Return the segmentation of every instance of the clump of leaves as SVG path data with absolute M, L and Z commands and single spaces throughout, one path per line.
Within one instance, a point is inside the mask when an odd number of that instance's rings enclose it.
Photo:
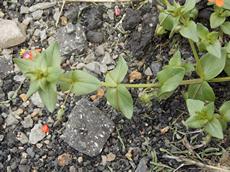
M 200 23 L 194 21 L 197 15 L 196 0 L 186 0 L 185 4 L 181 5 L 175 1 L 171 2 L 164 0 L 164 6 L 160 9 L 159 20 L 159 24 L 155 32 L 161 35 L 169 33 L 169 37 L 172 38 L 174 34 L 178 33 L 188 40 L 195 60 L 195 64 L 186 63 L 179 50 L 176 50 L 169 62 L 157 75 L 156 82 L 150 83 L 126 84 L 124 80 L 128 72 L 128 66 L 124 58 L 120 57 L 115 68 L 105 74 L 105 81 L 100 81 L 94 76 L 82 70 L 73 70 L 65 72 L 60 67 L 61 60 L 59 52 L 59 47 L 57 43 L 51 44 L 48 48 L 37 55 L 33 58 L 21 59 L 18 58 L 14 60 L 20 69 L 30 80 L 30 87 L 27 93 L 30 97 L 33 93 L 38 92 L 43 102 L 49 111 L 53 112 L 57 101 L 57 86 L 60 86 L 61 90 L 79 95 L 83 95 L 91 93 L 95 91 L 100 87 L 105 87 L 106 91 L 105 96 L 109 104 L 122 113 L 126 118 L 131 119 L 134 111 L 132 95 L 129 90 L 131 88 L 144 88 L 141 100 L 149 104 L 152 98 L 156 98 L 160 100 L 168 98 L 181 84 L 187 86 L 188 90 L 184 95 L 190 116 L 186 122 L 187 126 L 191 128 L 202 128 L 210 135 L 217 138 L 222 139 L 224 135 L 223 132 L 227 127 L 227 123 L 230 122 L 230 102 L 226 101 L 217 112 L 214 105 L 216 97 L 210 83 L 215 82 L 225 82 L 230 81 L 230 42 L 223 42 L 223 36 L 229 32 L 227 19 L 230 11 L 230 3 L 225 1 L 224 7 L 214 7 L 214 12 L 211 16 L 210 20 L 211 30 Z M 196 78 L 191 78 L 191 73 L 195 73 Z M 59 118 L 64 112 L 63 107 L 60 112 Z M 225 76 L 220 77 L 218 76 L 225 71 Z M 183 78 L 187 75 L 190 79 L 186 80 Z M 218 27 L 223 30 L 217 30 Z

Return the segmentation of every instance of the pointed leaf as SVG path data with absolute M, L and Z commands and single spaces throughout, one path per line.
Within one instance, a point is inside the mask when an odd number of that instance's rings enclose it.
M 30 84 L 29 89 L 27 93 L 27 97 L 29 97 L 37 91 L 38 91 L 39 87 L 39 85 L 38 80 L 34 80 L 36 81 L 31 81 Z
M 216 40 L 214 44 L 209 44 L 211 45 L 207 46 L 207 51 L 214 56 L 218 57 L 216 58 L 221 58 L 221 45 L 219 40 Z
M 44 57 L 46 60 L 47 66 L 52 66 L 59 67 L 61 62 L 61 59 L 60 50 L 59 46 L 57 42 L 53 42 L 45 51 L 45 57 Z
M 123 113 L 126 118 L 131 119 L 133 114 L 133 100 L 131 95 L 127 89 L 124 85 L 119 84 L 116 88 L 108 88 L 106 93 L 106 97 L 109 103 L 115 108 Z
M 40 96 L 42 100 L 42 101 L 46 107 L 50 112 L 53 112 L 56 106 L 57 99 L 57 95 L 56 86 L 55 84 L 48 84 L 50 83 L 46 84 L 46 88 L 45 90 L 41 89 L 38 90 Z
M 25 74 L 28 72 L 32 71 L 33 67 L 32 66 L 32 62 L 26 59 L 15 58 L 14 60 L 13 58 L 14 63 L 16 63 L 16 64 L 21 71 Z
M 220 108 L 220 110 L 219 110 L 221 115 L 223 115 L 225 121 L 230 122 L 230 101 L 228 101 L 224 103 Z
M 204 55 L 201 59 L 201 63 L 204 70 L 205 80 L 209 80 L 214 78 L 220 74 L 223 70 L 225 66 L 226 58 L 226 53 L 227 52 L 223 51 L 222 52 L 221 58 L 217 58 L 217 57 L 212 55 L 208 53 Z
M 201 112 L 204 107 L 204 102 L 203 102 L 199 100 L 187 99 L 186 102 L 188 110 L 190 115 L 194 115 L 198 112 Z
M 221 25 L 221 29 L 225 34 L 230 35 L 230 22 L 225 22 L 225 23 Z
M 213 90 L 210 86 L 207 81 L 203 81 L 202 83 L 198 84 L 193 84 L 189 86 L 188 91 L 188 98 L 190 99 L 194 99 L 203 101 L 207 101 L 211 102 L 215 101 L 215 94 Z
M 128 70 L 128 67 L 126 62 L 123 57 L 120 57 L 118 61 L 117 65 L 115 69 L 107 73 L 106 76 L 105 81 L 109 83 L 113 83 L 116 84 L 122 82 L 126 75 Z
M 223 24 L 225 22 L 226 18 L 226 17 L 219 16 L 218 13 L 215 12 L 211 14 L 210 19 L 210 24 L 211 28 L 216 28 Z
M 196 2 L 196 0 L 186 0 L 186 1 L 183 7 L 182 11 L 186 13 L 190 11 L 194 8 L 195 8 Z
M 223 131 L 222 126 L 218 119 L 214 118 L 213 119 L 213 120 L 207 123 L 204 129 L 205 129 L 205 131 L 209 133 L 211 136 L 221 139 L 223 139 L 224 135 L 223 137 Z
M 170 66 L 175 67 L 180 67 L 181 65 L 181 54 L 179 50 L 177 50 L 174 54 L 172 58 L 170 59 L 169 64 Z
M 198 39 L 197 26 L 194 21 L 189 21 L 187 25 L 183 26 L 182 27 L 180 31 L 180 33 L 183 37 L 193 40 L 194 42 L 198 42 Z

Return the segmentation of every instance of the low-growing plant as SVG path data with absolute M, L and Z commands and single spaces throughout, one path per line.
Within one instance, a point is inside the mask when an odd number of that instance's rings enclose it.
M 166 99 L 181 85 L 188 86 L 188 90 L 184 95 L 190 116 L 185 122 L 188 127 L 195 128 L 202 128 L 211 136 L 222 139 L 224 134 L 222 133 L 227 127 L 227 123 L 230 122 L 230 101 L 225 101 L 218 111 L 215 108 L 214 104 L 216 97 L 210 83 L 230 81 L 230 42 L 226 43 L 222 41 L 225 34 L 229 34 L 230 27 L 227 20 L 230 12 L 230 4 L 226 1 L 222 7 L 214 5 L 214 11 L 210 18 L 211 28 L 221 28 L 221 30 L 209 31 L 209 29 L 202 24 L 194 21 L 197 15 L 196 0 L 187 0 L 183 6 L 175 1 L 171 3 L 165 0 L 160 8 L 159 23 L 156 29 L 156 33 L 161 35 L 169 33 L 170 38 L 177 33 L 188 40 L 196 63 L 195 64 L 187 63 L 183 59 L 179 50 L 177 50 L 167 64 L 157 75 L 157 82 L 153 83 L 141 83 L 137 84 L 123 83 L 124 79 L 128 72 L 128 67 L 123 57 L 120 57 L 115 68 L 105 75 L 105 81 L 100 81 L 94 76 L 82 70 L 73 70 L 65 72 L 60 68 L 61 60 L 58 43 L 51 44 L 48 48 L 40 53 L 36 53 L 32 58 L 16 58 L 14 61 L 20 69 L 30 80 L 30 87 L 27 93 L 30 97 L 33 93 L 38 92 L 43 102 L 49 111 L 53 112 L 56 106 L 57 98 L 57 86 L 60 85 L 60 90 L 70 92 L 79 95 L 83 95 L 91 93 L 95 91 L 100 87 L 106 87 L 106 92 L 105 96 L 110 105 L 119 111 L 121 111 L 126 118 L 131 119 L 133 115 L 133 101 L 132 96 L 129 91 L 130 88 L 144 88 L 148 90 L 140 97 L 142 101 L 149 102 L 153 98 L 158 98 L 159 100 Z M 196 73 L 198 77 L 186 80 L 185 76 L 191 77 L 191 73 Z M 218 76 L 225 70 L 225 76 L 220 77 Z M 64 111 L 62 106 L 61 112 Z

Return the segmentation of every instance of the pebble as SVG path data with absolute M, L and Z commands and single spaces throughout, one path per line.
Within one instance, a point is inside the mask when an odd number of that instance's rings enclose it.
M 79 156 L 77 160 L 80 165 L 83 161 L 83 157 L 81 155 L 80 158 Z
M 35 125 L 34 126 L 31 130 L 29 137 L 29 143 L 34 144 L 35 144 L 42 140 L 46 135 L 42 130 L 41 131 L 42 125 L 39 123 Z
M 105 54 L 102 61 L 102 64 L 106 64 L 106 65 L 110 64 L 114 64 L 115 63 L 113 59 L 108 52 L 105 52 Z
M 152 70 L 153 76 L 156 76 L 159 71 L 160 71 L 161 67 L 162 66 L 160 62 L 153 61 L 150 66 L 151 70 Z
M 99 45 L 101 46 L 96 47 L 95 54 L 98 58 L 99 57 L 104 56 L 105 52 L 104 46 L 103 45 Z
M 12 59 L 11 61 L 11 59 L 7 59 L 3 56 L 0 56 L 0 79 L 2 79 L 11 73 L 12 73 L 13 69 Z M 1 38 L 0 39 L 0 45 L 1 43 Z M 1 32 L 0 35 L 1 36 Z
M 69 171 L 70 172 L 77 172 L 76 168 L 74 166 L 70 166 Z
M 70 163 L 72 160 L 72 156 L 68 153 L 63 153 L 63 154 L 58 156 L 57 161 L 58 161 L 58 165 L 63 167 L 69 164 L 70 164 Z
M 27 154 L 33 158 L 35 155 L 35 153 L 32 147 L 30 147 L 26 149 Z
M 30 115 L 29 115 L 25 117 L 23 121 L 21 121 L 21 125 L 22 124 L 24 128 L 31 128 L 33 125 L 33 121 Z
M 43 108 L 44 106 L 44 104 L 43 104 L 41 99 L 38 93 L 37 92 L 31 96 L 31 100 L 34 105 L 38 107 Z
M 26 36 L 25 31 L 22 27 L 19 27 L 18 23 L 12 20 L 8 20 L 0 19 L 0 48 L 8 48 L 22 43 L 26 40 Z
M 34 12 L 33 11 L 32 16 L 34 20 L 38 20 L 42 17 L 43 13 L 43 10 L 38 10 Z
M 42 3 L 38 3 L 30 7 L 29 10 L 31 12 L 33 12 L 37 10 L 42 10 L 50 8 L 56 5 L 56 2 L 44 2 Z
M 19 172 L 30 172 L 31 167 L 27 165 L 19 165 Z
M 101 74 L 100 68 L 100 64 L 97 62 L 91 62 L 93 63 L 86 64 L 84 67 L 88 70 L 97 74 Z
M 95 53 L 90 52 L 92 53 L 90 53 L 85 57 L 84 61 L 85 63 L 89 63 L 93 62 L 96 58 L 94 54 Z
M 0 142 L 2 142 L 4 138 L 4 135 L 0 135 Z
M 86 34 L 87 39 L 89 42 L 96 43 L 102 43 L 104 40 L 104 34 L 102 32 L 92 31 L 88 31 Z
M 23 144 L 29 143 L 28 142 L 28 137 L 22 132 L 18 132 L 17 137 L 16 135 L 17 140 L 18 140 Z
M 148 76 L 152 76 L 153 74 L 149 66 L 144 72 L 144 74 Z
M 20 14 L 28 14 L 29 12 L 29 8 L 24 6 L 21 6 L 20 9 Z
M 18 124 L 19 121 L 18 121 L 12 113 L 10 113 L 6 119 L 5 121 L 7 126 L 15 125 Z
M 18 82 L 23 82 L 25 80 L 25 76 L 23 75 L 15 75 L 13 79 Z

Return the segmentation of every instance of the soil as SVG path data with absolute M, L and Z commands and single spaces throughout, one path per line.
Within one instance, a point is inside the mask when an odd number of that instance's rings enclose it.
M 94 103 L 102 111 L 115 123 L 115 129 L 106 143 L 100 155 L 94 157 L 90 157 L 75 150 L 65 143 L 60 137 L 63 132 L 69 114 L 74 107 L 76 101 L 81 98 L 72 95 L 67 99 L 66 108 L 62 123 L 56 121 L 56 115 L 58 108 L 54 113 L 50 113 L 44 108 L 40 108 L 31 103 L 23 102 L 19 95 L 27 92 L 29 84 L 27 80 L 20 86 L 20 82 L 15 81 L 14 77 L 21 74 L 16 71 L 2 79 L 3 83 L 1 87 L 4 96 L 1 101 L 8 101 L 0 104 L 0 134 L 3 138 L 0 142 L 0 171 L 18 171 L 22 172 L 33 171 L 57 171 L 100 172 L 130 172 L 134 171 L 139 167 L 140 171 L 144 172 L 145 167 L 152 172 L 159 171 L 166 172 L 175 170 L 181 166 L 177 171 L 186 172 L 196 172 L 204 170 L 194 165 L 182 165 L 183 163 L 166 157 L 166 155 L 177 156 L 183 156 L 207 164 L 218 164 L 224 152 L 230 150 L 230 130 L 225 131 L 225 140 L 212 139 L 210 143 L 195 149 L 196 145 L 201 145 L 206 134 L 200 130 L 192 130 L 185 127 L 184 122 L 188 116 L 182 93 L 187 89 L 180 87 L 170 98 L 165 101 L 152 100 L 149 104 L 142 104 L 138 97 L 140 90 L 131 90 L 134 100 L 134 117 L 130 120 L 126 119 L 107 104 L 105 98 L 100 99 Z M 154 32 L 157 22 L 158 12 L 153 4 L 131 3 L 124 4 L 110 3 L 93 4 L 81 3 L 73 3 L 65 5 L 62 15 L 66 17 L 69 23 L 82 23 L 87 39 L 87 46 L 83 53 L 79 55 L 70 54 L 65 56 L 62 65 L 67 70 L 74 67 L 80 63 L 84 63 L 84 59 L 90 52 L 94 52 L 101 43 L 114 59 L 123 54 L 128 62 L 129 71 L 138 70 L 144 76 L 137 82 L 151 82 L 155 78 L 144 75 L 144 71 L 158 61 L 162 66 L 167 63 L 173 49 L 180 46 L 184 60 L 191 60 L 192 55 L 187 42 L 177 35 L 170 41 L 167 36 L 159 37 L 155 36 Z M 11 49 L 13 57 L 17 57 L 21 48 L 43 48 L 47 47 L 49 40 L 58 28 L 62 27 L 64 21 L 60 21 L 56 28 L 53 17 L 56 10 L 61 8 L 61 3 L 48 9 L 44 9 L 41 19 L 37 20 L 32 19 L 31 23 L 27 28 L 27 38 L 26 42 Z M 18 131 L 28 134 L 31 130 L 22 126 L 21 121 L 29 114 L 34 113 L 35 109 L 39 109 L 39 115 L 33 116 L 33 122 L 48 123 L 50 128 L 49 134 L 41 141 L 41 145 L 23 144 L 16 139 Z M 4 19 L 18 19 L 21 23 L 26 18 L 31 17 L 31 14 L 20 14 L 21 5 L 28 7 L 43 1 L 37 0 L 29 1 L 15 0 L 19 3 L 0 2 L 0 8 L 4 14 Z M 212 84 L 217 97 L 216 106 L 220 107 L 224 100 L 229 100 L 230 94 L 230 83 Z M 18 110 L 22 109 L 23 113 L 19 115 L 17 124 L 10 126 L 5 125 L 5 115 Z M 43 40 L 34 34 L 37 28 L 39 32 L 47 28 L 47 38 Z M 114 160 L 103 163 L 103 157 L 111 153 L 115 155 Z M 63 153 L 71 155 L 62 157 L 71 159 L 60 165 L 59 161 Z M 121 10 L 121 16 L 114 16 L 114 9 L 117 5 Z M 10 99 L 9 93 L 17 91 L 16 97 Z M 64 101 L 64 95 L 60 93 L 59 105 Z M 71 9 L 79 14 L 77 15 L 69 14 Z M 93 60 L 100 62 L 101 58 L 97 57 Z M 103 80 L 103 73 L 97 76 Z M 199 21 L 208 16 L 200 16 Z M 142 164 L 139 162 L 147 162 Z

